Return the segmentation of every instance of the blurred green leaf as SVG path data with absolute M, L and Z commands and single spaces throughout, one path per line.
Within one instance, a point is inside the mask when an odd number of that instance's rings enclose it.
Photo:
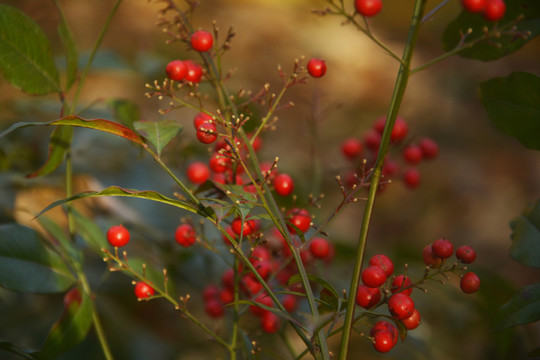
M 137 104 L 129 100 L 125 99 L 110 99 L 106 101 L 107 106 L 112 110 L 113 118 L 118 122 L 132 129 L 133 129 L 133 123 L 141 118 L 140 117 L 139 108 Z
M 69 90 L 73 84 L 75 80 L 78 67 L 78 55 L 76 45 L 71 31 L 67 24 L 64 14 L 58 2 L 59 1 L 55 1 L 59 11 L 61 21 L 58 27 L 58 33 L 64 47 L 65 52 L 66 64 L 66 80 L 65 91 Z
M 44 245 L 36 231 L 30 228 L 17 224 L 5 224 L 0 226 L 0 286 L 13 291 L 39 293 L 56 293 L 64 291 L 75 283 L 75 279 L 62 258 Z
M 17 355 L 21 357 L 22 358 L 29 360 L 36 360 L 36 358 L 32 355 L 26 352 L 26 351 L 11 343 L 6 341 L 0 341 L 0 349 Z
M 496 314 L 493 326 L 494 330 L 500 330 L 519 325 L 526 324 L 540 320 L 540 282 L 520 289 L 507 303 L 502 306 L 497 314 Z
M 59 225 L 49 218 L 45 217 L 41 217 L 37 219 L 42 226 L 53 239 L 54 242 L 58 242 L 71 258 L 79 263 L 82 262 L 82 255 L 67 236 L 64 231 Z
M 510 250 L 511 257 L 517 261 L 525 265 L 540 268 L 540 201 L 537 201 L 536 204 L 528 206 L 520 216 L 512 221 L 510 225 L 512 229 L 512 244 Z
M 165 146 L 184 128 L 174 120 L 165 120 L 163 121 L 140 121 L 134 122 L 134 128 L 150 142 L 155 147 L 159 156 Z
M 42 95 L 61 91 L 58 74 L 52 54 L 50 44 L 43 31 L 34 21 L 21 11 L 13 7 L 5 5 L 0 5 L 0 71 L 5 79 L 13 86 L 28 94 L 35 95 Z
M 531 149 L 540 150 L 540 78 L 533 74 L 522 72 L 515 72 L 506 77 L 494 78 L 480 84 L 480 99 L 490 119 L 499 130 L 506 134 L 517 138 L 522 144 Z
M 481 14 L 473 13 L 464 10 L 455 20 L 448 25 L 443 35 L 443 40 L 444 50 L 448 52 L 454 50 L 463 40 L 463 36 L 470 28 L 473 32 L 466 37 L 465 41 L 469 43 L 479 39 L 483 37 L 483 39 L 477 42 L 471 47 L 457 53 L 462 57 L 486 61 L 490 61 L 495 60 L 510 54 L 518 50 L 540 33 L 540 2 L 537 0 L 505 0 L 507 8 L 504 18 L 495 24 L 484 19 Z M 497 25 L 497 32 L 500 36 L 493 36 L 485 37 L 485 28 L 490 29 Z M 519 16 L 523 16 L 522 20 L 516 22 Z
M 84 340 L 93 322 L 93 309 L 90 297 L 82 291 L 80 291 L 82 296 L 81 302 L 74 301 L 66 308 L 58 321 L 53 326 L 50 331 L 43 347 L 40 352 L 34 354 L 40 359 L 52 359 L 56 358 L 61 354 L 70 349 Z
M 81 236 L 85 241 L 88 246 L 94 251 L 99 254 L 101 254 L 101 249 L 105 248 L 109 245 L 106 239 L 106 237 L 102 230 L 97 226 L 93 220 L 86 217 L 74 209 L 70 209 L 72 210 L 77 230 L 77 234 Z
M 73 128 L 65 126 L 59 126 L 54 129 L 49 141 L 49 150 L 48 157 L 44 165 L 33 173 L 26 175 L 30 178 L 48 175 L 58 168 L 63 162 L 66 152 L 69 148 L 73 134 Z M 40 123 L 38 124 L 42 125 L 45 123 Z M 0 136 L 1 137 L 3 133 Z

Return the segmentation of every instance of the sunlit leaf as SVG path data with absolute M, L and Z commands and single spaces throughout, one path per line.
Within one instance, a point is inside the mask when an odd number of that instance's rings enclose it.
M 75 283 L 75 279 L 62 258 L 56 253 L 43 244 L 37 232 L 30 228 L 17 224 L 5 224 L 0 226 L 0 286 L 13 291 L 39 293 L 56 293 L 64 291 Z
M 526 324 L 540 320 L 540 282 L 520 289 L 509 301 L 502 306 L 497 314 L 496 314 L 493 326 L 495 330 L 500 330 L 518 325 Z
M 5 79 L 13 86 L 28 94 L 37 95 L 42 95 L 61 91 L 58 74 L 52 54 L 50 44 L 42 29 L 31 19 L 21 11 L 13 7 L 5 5 L 0 5 L 0 71 Z
M 444 51 L 452 51 L 463 39 L 463 35 L 467 33 L 469 29 L 473 31 L 463 41 L 470 43 L 474 41 L 474 45 L 458 53 L 462 57 L 486 61 L 495 60 L 510 54 L 518 50 L 540 33 L 540 2 L 536 0 L 505 0 L 507 6 L 504 18 L 496 24 L 485 20 L 481 14 L 468 12 L 464 10 L 446 29 L 443 36 Z M 484 28 L 491 29 L 496 25 L 497 30 L 498 36 L 485 36 Z
M 138 121 L 134 123 L 134 128 L 150 142 L 155 147 L 159 156 L 163 148 L 182 130 L 182 126 L 173 120 L 165 120 L 163 121 Z
M 538 201 L 533 205 L 528 206 L 520 216 L 511 222 L 512 234 L 512 244 L 510 250 L 511 257 L 517 261 L 525 265 L 540 268 L 540 201 Z

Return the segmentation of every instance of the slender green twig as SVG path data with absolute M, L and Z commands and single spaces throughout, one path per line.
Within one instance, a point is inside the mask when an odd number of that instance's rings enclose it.
M 339 359 L 344 360 L 347 358 L 350 339 L 355 309 L 355 301 L 364 255 L 373 208 L 378 187 L 381 176 L 384 159 L 388 151 L 392 129 L 400 107 L 407 85 L 410 73 L 410 66 L 417 38 L 421 23 L 421 18 L 425 8 L 426 0 L 416 0 L 409 28 L 407 41 L 405 46 L 399 71 L 396 80 L 385 127 L 382 135 L 382 139 L 371 181 L 368 197 L 366 203 L 360 231 L 352 277 L 348 294 L 348 304 L 341 341 Z

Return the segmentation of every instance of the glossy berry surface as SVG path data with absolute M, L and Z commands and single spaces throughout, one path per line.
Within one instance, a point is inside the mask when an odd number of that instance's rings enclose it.
M 200 112 L 196 114 L 193 120 L 193 122 L 195 129 L 197 129 L 204 123 L 208 122 L 213 121 L 213 117 L 203 112 Z
M 106 235 L 108 241 L 110 245 L 116 247 L 120 247 L 124 246 L 129 242 L 130 238 L 130 233 L 126 228 L 121 225 L 116 225 L 109 228 Z
M 210 169 L 205 163 L 201 162 L 194 162 L 189 165 L 187 169 L 186 174 L 190 182 L 194 184 L 201 184 L 208 180 L 210 176 Z
M 397 343 L 398 337 L 398 333 L 397 329 L 394 325 L 387 321 L 379 321 L 371 328 L 370 335 L 373 339 L 373 345 L 375 350 L 382 353 L 385 353 L 391 350 Z
M 487 0 L 485 7 L 484 13 L 483 14 L 485 19 L 492 22 L 501 20 L 504 16 L 506 11 L 506 3 L 502 0 Z
M 309 245 L 309 249 L 311 253 L 315 258 L 322 259 L 328 258 L 331 252 L 331 246 L 328 241 L 324 238 L 318 237 L 314 237 L 311 241 Z
M 413 289 L 412 286 L 412 282 L 409 277 L 406 276 L 402 274 L 395 277 L 392 282 L 391 288 L 391 292 L 394 293 L 401 293 L 406 295 L 410 295 L 411 294 Z
M 487 1 L 485 0 L 462 0 L 462 5 L 465 10 L 470 12 L 475 13 L 483 12 L 485 9 Z
M 287 196 L 291 194 L 294 190 L 294 182 L 291 176 L 287 174 L 283 173 L 281 173 L 274 178 L 273 183 L 274 188 L 277 194 L 281 195 L 282 196 Z
M 311 225 L 311 217 L 308 211 L 304 209 L 298 209 L 296 208 L 289 211 L 289 221 L 299 230 L 303 233 L 307 232 Z M 293 227 L 289 227 L 289 231 L 295 232 L 297 230 Z
M 235 234 L 240 236 L 242 234 L 243 236 L 247 236 L 253 233 L 256 229 L 256 223 L 254 220 L 246 219 L 242 223 L 242 218 L 238 217 L 232 221 L 231 226 L 232 230 Z
M 355 8 L 358 13 L 363 16 L 370 17 L 377 15 L 381 10 L 382 8 L 382 0 L 355 0 Z
M 213 45 L 214 40 L 212 35 L 209 31 L 200 30 L 193 33 L 190 39 L 191 46 L 194 50 L 200 52 L 205 52 L 211 49 Z
M 367 286 L 375 288 L 380 286 L 384 284 L 387 280 L 387 276 L 384 270 L 377 266 L 368 266 L 363 270 L 361 275 L 363 283 Z
M 196 233 L 192 225 L 188 224 L 182 224 L 177 227 L 177 228 L 175 232 L 175 241 L 180 245 L 184 247 L 188 247 L 194 244 L 196 240 Z
M 433 253 L 432 245 L 430 244 L 425 246 L 422 252 L 422 255 L 425 265 L 435 268 L 441 267 L 440 266 L 442 262 L 442 258 L 441 258 L 437 256 Z
M 361 307 L 368 309 L 378 304 L 381 299 L 381 292 L 379 288 L 372 288 L 362 284 L 358 288 L 356 298 L 356 304 Z
M 180 81 L 184 79 L 187 74 L 188 69 L 186 65 L 183 61 L 179 60 L 174 60 L 170 62 L 169 62 L 166 67 L 166 73 L 168 78 L 175 81 Z
M 228 157 L 220 153 L 214 153 L 210 159 L 209 162 L 209 166 L 212 171 L 216 173 L 223 173 L 228 170 L 231 163 L 231 159 Z
M 202 143 L 206 144 L 210 144 L 216 141 L 218 135 L 217 134 L 217 129 L 214 123 L 212 122 L 205 122 L 197 128 L 197 130 L 196 135 L 198 140 Z
M 469 273 L 464 274 L 461 279 L 460 282 L 460 287 L 463 292 L 469 294 L 476 292 L 479 289 L 480 285 L 480 279 L 476 273 L 472 272 L 467 272 Z
M 352 160 L 356 159 L 362 154 L 363 150 L 363 145 L 361 141 L 359 139 L 350 137 L 345 140 L 344 140 L 341 146 L 341 149 L 342 153 L 347 159 Z
M 144 282 L 137 282 L 134 289 L 135 295 L 138 299 L 142 299 L 147 298 L 154 295 L 155 291 L 151 286 Z
M 468 245 L 463 245 L 465 246 L 460 246 L 456 251 L 456 256 L 461 262 L 465 264 L 469 264 L 475 261 L 476 257 L 476 253 L 472 247 Z
M 197 83 L 201 82 L 202 78 L 203 72 L 202 66 L 190 60 L 185 60 L 184 62 L 185 66 L 186 64 L 187 72 L 185 76 L 185 80 L 192 83 Z
M 398 319 L 405 319 L 410 317 L 413 313 L 415 308 L 413 300 L 407 295 L 402 293 L 396 293 L 389 298 L 388 303 L 388 308 L 392 316 Z
M 443 259 L 449 258 L 453 254 L 454 250 L 453 244 L 448 240 L 443 238 L 435 240 L 432 244 L 432 250 L 435 255 Z
M 327 69 L 325 61 L 321 59 L 315 58 L 313 58 L 308 61 L 307 66 L 308 73 L 313 77 L 317 78 L 321 77 L 325 75 Z
M 421 317 L 419 312 L 416 308 L 410 317 L 405 319 L 402 319 L 402 321 L 407 330 L 412 330 L 416 328 L 420 325 Z
M 387 256 L 383 254 L 377 254 L 373 256 L 372 256 L 369 261 L 369 265 L 373 266 L 377 266 L 383 270 L 386 274 L 387 276 L 391 276 L 393 274 L 394 270 L 394 265 L 390 258 Z

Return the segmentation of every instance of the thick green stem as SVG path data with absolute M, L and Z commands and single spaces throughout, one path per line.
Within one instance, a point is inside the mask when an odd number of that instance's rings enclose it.
M 407 39 L 395 85 L 384 131 L 378 155 L 372 177 L 367 201 L 365 207 L 357 248 L 356 256 L 348 296 L 348 302 L 340 348 L 339 360 L 344 360 L 347 358 L 349 345 L 355 310 L 355 302 L 362 266 L 372 213 L 376 195 L 382 172 L 382 168 L 386 154 L 387 154 L 392 130 L 403 99 L 409 78 L 411 61 L 421 23 L 422 14 L 424 13 L 425 5 L 427 0 L 416 0 L 410 25 Z

